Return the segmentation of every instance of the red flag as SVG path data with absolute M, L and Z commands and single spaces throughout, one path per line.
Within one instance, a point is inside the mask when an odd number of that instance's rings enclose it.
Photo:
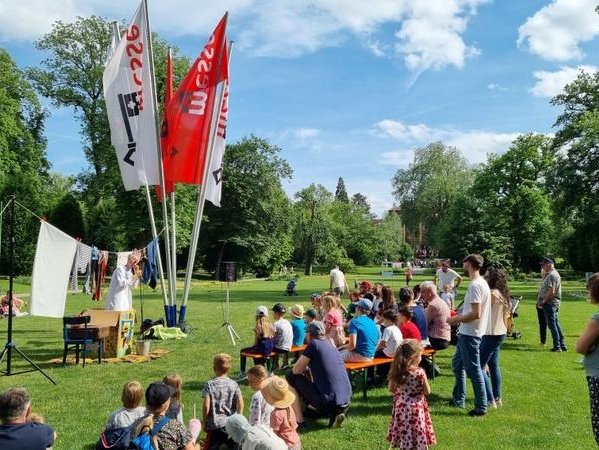
M 169 47 L 167 55 L 165 85 L 164 103 L 163 118 L 161 128 L 161 149 L 163 165 L 165 173 L 170 158 L 171 148 L 171 143 L 169 137 L 168 122 L 166 116 L 166 110 L 169 102 L 173 95 L 173 70 L 171 49 Z M 175 191 L 174 183 L 170 181 L 165 181 L 165 190 L 167 194 Z M 162 201 L 162 190 L 161 186 L 156 186 L 156 193 L 158 201 Z
M 165 114 L 168 125 L 168 136 L 171 146 L 170 158 L 165 168 L 165 180 L 172 183 L 176 182 L 199 185 L 202 181 L 213 112 L 217 84 L 224 79 L 227 73 L 222 66 L 227 48 L 225 34 L 227 18 L 226 13 L 215 29 L 212 35 L 194 63 L 167 106 Z

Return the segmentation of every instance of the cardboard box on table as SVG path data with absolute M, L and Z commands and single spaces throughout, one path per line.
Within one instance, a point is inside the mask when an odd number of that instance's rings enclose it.
M 103 357 L 121 357 L 131 353 L 131 348 L 133 340 L 133 333 L 135 321 L 135 310 L 125 311 L 116 311 L 97 309 L 88 309 L 81 313 L 82 316 L 89 315 L 91 318 L 89 326 L 101 328 L 109 327 L 108 335 L 104 341 L 104 348 Z M 90 358 L 97 350 L 97 346 L 93 345 L 89 347 L 92 352 Z

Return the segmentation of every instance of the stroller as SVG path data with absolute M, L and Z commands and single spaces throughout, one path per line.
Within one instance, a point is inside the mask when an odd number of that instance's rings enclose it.
M 296 290 L 297 282 L 294 278 L 287 283 L 286 289 L 283 295 L 286 296 L 297 296 L 298 294 Z
M 507 337 L 510 337 L 514 339 L 522 339 L 522 333 L 514 328 L 514 319 L 518 317 L 518 308 L 520 303 L 522 299 L 522 296 L 514 297 L 516 296 L 511 296 L 509 301 L 510 311 L 510 327 L 508 327 Z

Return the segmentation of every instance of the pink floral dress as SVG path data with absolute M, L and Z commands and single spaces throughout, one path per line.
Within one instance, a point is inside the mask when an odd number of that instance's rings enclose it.
M 424 370 L 419 367 L 412 367 L 404 385 L 397 388 L 394 394 L 392 416 L 388 431 L 387 438 L 392 448 L 397 448 L 403 450 L 424 450 L 431 446 L 436 444 L 436 440 L 433 427 L 424 393 L 424 385 L 426 377 Z

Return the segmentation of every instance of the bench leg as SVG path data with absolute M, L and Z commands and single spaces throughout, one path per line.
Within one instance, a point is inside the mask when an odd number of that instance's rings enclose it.
M 367 395 L 368 383 L 367 385 L 368 379 L 368 373 L 367 369 L 363 369 L 362 371 L 363 375 L 363 399 L 365 400 L 367 399 Z

